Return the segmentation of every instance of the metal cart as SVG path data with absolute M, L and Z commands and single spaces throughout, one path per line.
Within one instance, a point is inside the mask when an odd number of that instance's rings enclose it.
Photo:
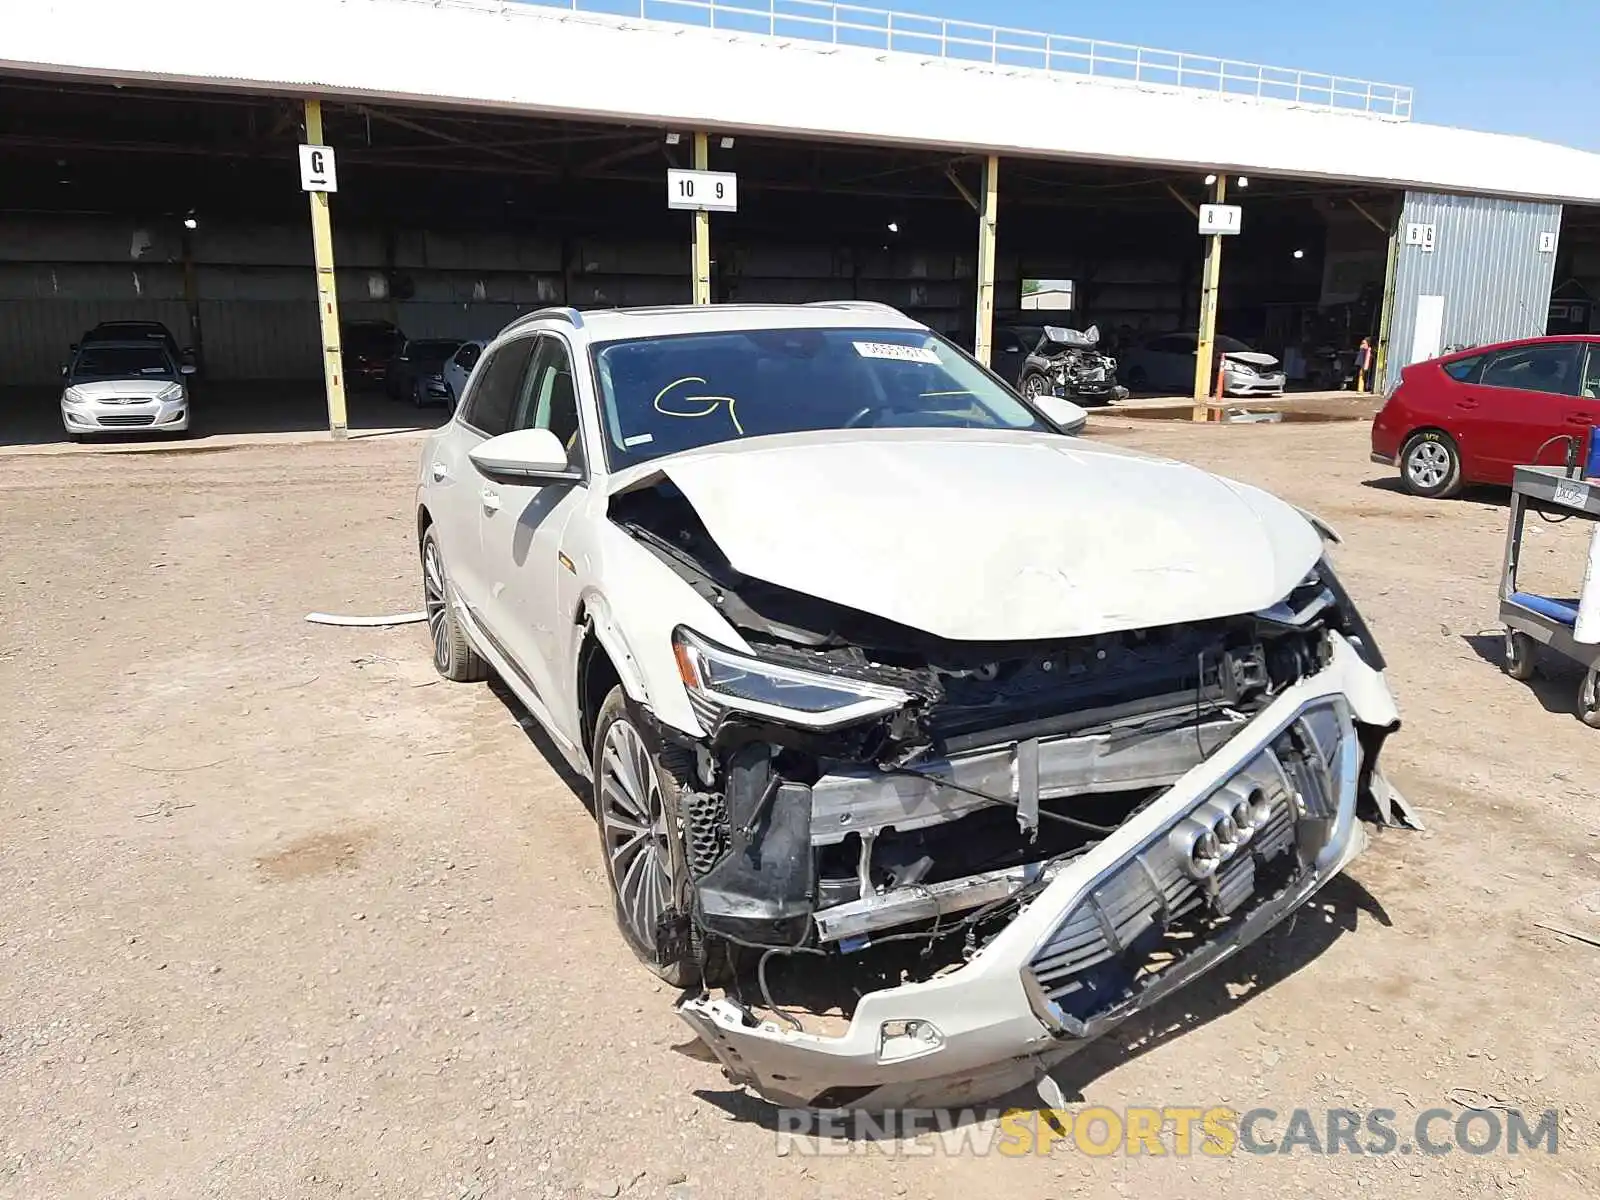
M 1579 600 L 1547 597 L 1517 590 L 1517 569 L 1525 518 L 1529 509 L 1561 517 L 1575 517 L 1587 521 L 1600 521 L 1600 483 L 1568 475 L 1564 468 L 1553 466 L 1517 466 L 1515 470 L 1500 591 L 1500 617 L 1506 629 L 1504 671 L 1516 680 L 1529 680 L 1535 672 L 1538 644 L 1586 668 L 1577 699 L 1577 715 L 1587 724 L 1600 729 L 1600 646 L 1576 643 L 1573 634 Z

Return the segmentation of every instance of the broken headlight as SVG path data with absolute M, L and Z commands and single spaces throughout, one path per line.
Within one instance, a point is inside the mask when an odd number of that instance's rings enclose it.
M 696 715 L 708 729 L 715 727 L 724 712 L 734 710 L 813 729 L 827 730 L 895 711 L 912 697 L 899 689 L 840 676 L 816 673 L 773 663 L 721 647 L 680 626 L 673 634 L 674 651 L 682 681 Z

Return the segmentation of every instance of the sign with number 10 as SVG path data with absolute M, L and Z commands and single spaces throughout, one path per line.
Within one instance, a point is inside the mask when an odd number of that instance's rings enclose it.
M 667 177 L 667 200 L 669 208 L 700 211 L 737 212 L 737 177 L 734 173 L 690 170 L 669 169 Z

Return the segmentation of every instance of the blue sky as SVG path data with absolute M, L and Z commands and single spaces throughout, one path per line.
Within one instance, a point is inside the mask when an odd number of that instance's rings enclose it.
M 1100 0 L 1094 3 L 1064 3 L 1058 0 L 860 0 L 868 5 L 1228 57 L 1251 62 L 1345 74 L 1414 87 L 1415 119 L 1532 136 L 1600 152 L 1600 0 L 1520 0 L 1516 3 L 1460 0 Z

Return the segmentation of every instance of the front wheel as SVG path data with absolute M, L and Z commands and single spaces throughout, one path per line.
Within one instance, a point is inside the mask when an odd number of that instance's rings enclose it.
M 1033 400 L 1053 394 L 1053 388 L 1047 377 L 1037 372 L 1030 372 L 1023 377 L 1021 390 L 1023 395 L 1026 399 Z
M 631 711 L 624 691 L 616 686 L 606 698 L 598 717 L 591 754 L 595 816 L 607 878 L 613 895 L 615 919 L 624 938 L 639 959 L 668 984 L 682 989 L 698 983 L 703 976 L 693 938 L 664 936 L 667 921 L 687 914 L 688 871 L 678 824 L 684 787 L 651 750 Z
M 1462 483 L 1459 452 L 1452 439 L 1440 431 L 1428 430 L 1412 435 L 1405 444 L 1400 454 L 1400 472 L 1403 485 L 1411 494 L 1428 498 L 1446 498 L 1459 491 Z
M 1579 690 L 1577 706 L 1577 714 L 1584 723 L 1593 728 L 1600 728 L 1600 668 L 1590 668 L 1586 673 Z
M 1532 679 L 1536 668 L 1535 644 L 1527 634 L 1517 631 L 1508 631 L 1506 635 L 1504 667 L 1505 673 L 1513 679 L 1524 682 Z

